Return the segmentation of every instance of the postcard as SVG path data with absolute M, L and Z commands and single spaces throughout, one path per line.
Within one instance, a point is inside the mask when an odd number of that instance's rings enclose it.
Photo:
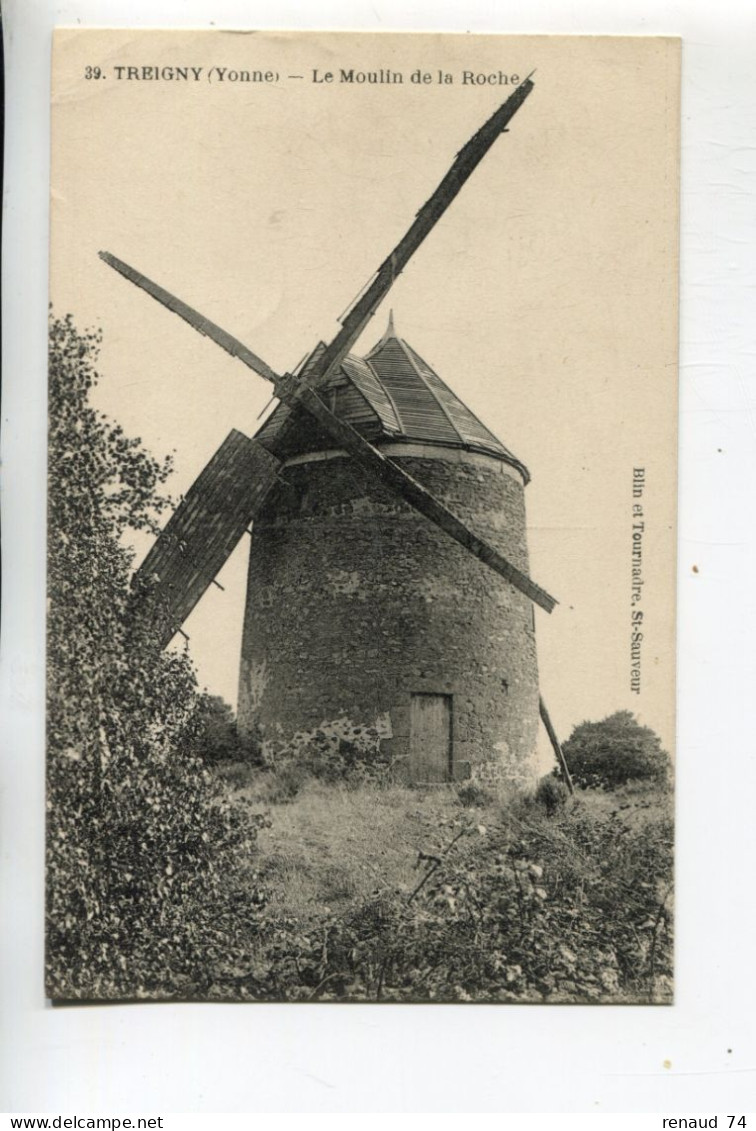
M 680 41 L 670 38 L 58 29 L 53 56 L 48 614 L 47 992 L 52 999 L 634 1004 L 672 1001 Z

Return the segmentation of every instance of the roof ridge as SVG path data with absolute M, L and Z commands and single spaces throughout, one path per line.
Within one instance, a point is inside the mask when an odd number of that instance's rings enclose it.
M 402 343 L 412 356 L 413 365 L 417 368 L 416 363 L 418 361 L 427 368 L 452 396 L 465 412 L 469 414 L 491 439 L 508 455 L 516 459 L 509 450 L 468 405 L 466 401 L 462 401 L 455 391 L 451 388 L 428 362 L 423 359 L 413 347 L 402 340 Z M 424 379 L 427 386 L 427 380 Z
M 371 363 L 368 356 L 362 359 L 369 369 L 378 384 L 386 396 L 394 412 L 401 435 L 408 435 L 405 426 L 397 405 L 393 396 L 375 368 Z
M 395 338 L 403 348 L 413 369 L 438 405 L 461 443 L 465 444 L 465 439 L 453 419 L 450 413 L 428 381 L 417 362 L 419 361 L 429 369 L 437 379 L 441 380 L 432 368 L 412 348 L 403 338 Z

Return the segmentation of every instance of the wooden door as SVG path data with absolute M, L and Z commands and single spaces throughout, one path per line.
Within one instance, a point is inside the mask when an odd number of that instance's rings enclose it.
M 451 775 L 452 747 L 452 696 L 420 693 L 411 695 L 410 734 L 410 757 L 409 762 L 410 780 L 417 783 L 450 781 Z

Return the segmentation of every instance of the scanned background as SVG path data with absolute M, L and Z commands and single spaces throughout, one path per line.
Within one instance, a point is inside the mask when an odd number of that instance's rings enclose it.
M 251 434 L 271 388 L 100 262 L 96 252 L 105 248 L 163 285 L 248 344 L 279 371 L 293 368 L 318 339 L 334 336 L 339 316 L 405 230 L 462 145 L 512 90 L 507 85 L 461 85 L 462 71 L 535 77 L 536 88 L 397 283 L 354 351 L 360 353 L 381 335 L 392 306 L 398 331 L 529 468 L 533 478 L 526 492 L 532 577 L 561 601 L 551 616 L 536 609 L 541 690 L 562 738 L 575 723 L 627 707 L 659 732 L 670 751 L 674 741 L 674 682 L 679 42 L 671 39 L 113 31 L 56 33 L 53 121 L 52 298 L 55 310 L 105 330 L 97 404 L 157 454 L 175 451 L 174 496 L 187 488 L 232 426 Z M 203 684 L 235 703 L 247 549 L 243 541 L 219 577 L 226 592 L 211 588 L 185 626 Z M 633 466 L 646 467 L 642 694 L 630 692 L 630 567 Z M 115 81 L 114 66 L 203 66 L 201 82 Z M 277 84 L 207 83 L 212 65 L 280 72 Z M 337 81 L 341 70 L 403 72 L 404 84 L 360 85 Z M 409 76 L 416 70 L 453 73 L 454 84 L 413 85 Z M 86 81 L 85 66 L 105 68 L 107 80 Z M 331 85 L 311 82 L 314 68 L 337 76 Z

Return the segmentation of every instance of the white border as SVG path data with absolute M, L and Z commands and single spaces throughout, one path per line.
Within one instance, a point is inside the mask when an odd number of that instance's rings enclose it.
M 3 280 L 3 466 L 4 596 L 0 697 L 4 761 L 2 803 L 2 998 L 5 1016 L 0 1034 L 0 1106 L 8 1111 L 89 1112 L 658 1112 L 746 1111 L 752 1109 L 756 1074 L 753 878 L 756 704 L 753 504 L 755 413 L 749 329 L 753 321 L 754 227 L 754 21 L 752 3 L 656 0 L 550 3 L 545 0 L 443 2 L 259 0 L 5 0 L 8 101 Z M 677 1003 L 673 1008 L 519 1007 L 128 1006 L 50 1010 L 42 997 L 42 824 L 45 396 L 49 62 L 49 34 L 53 25 L 308 27 L 682 35 L 684 39 L 683 140 L 683 204 L 678 813 L 679 901 Z

